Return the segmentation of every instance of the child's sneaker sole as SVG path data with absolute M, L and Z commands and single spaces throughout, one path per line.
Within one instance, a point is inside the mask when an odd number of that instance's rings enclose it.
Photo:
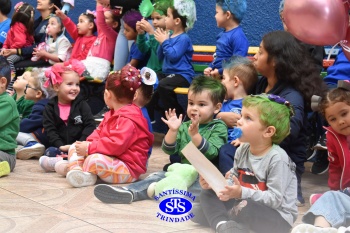
M 69 183 L 74 187 L 80 187 L 91 186 L 95 184 L 97 179 L 97 175 L 88 172 L 84 172 L 80 170 L 72 170 L 68 172 L 66 178 Z
M 1 162 L 0 163 L 0 177 L 4 176 L 9 174 L 11 170 L 10 167 L 9 163 L 7 161 L 3 161 Z
M 23 160 L 27 160 L 34 157 L 39 158 L 44 154 L 45 148 L 44 146 L 38 143 L 39 144 L 35 144 L 35 148 L 34 146 L 30 147 L 25 147 L 17 151 L 16 158 L 19 159 Z
M 325 228 L 317 227 L 313 225 L 307 224 L 301 224 L 295 227 L 294 227 L 291 233 L 337 233 L 338 230 L 334 228 Z
M 113 187 L 109 185 L 103 184 L 98 184 L 94 189 L 94 196 L 102 202 L 112 204 L 128 204 L 132 202 L 133 200 L 133 196 L 131 192 L 131 191 L 123 189 L 122 187 Z

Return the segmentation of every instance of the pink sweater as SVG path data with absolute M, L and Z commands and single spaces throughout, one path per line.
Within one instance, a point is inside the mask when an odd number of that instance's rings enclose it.
M 88 56 L 92 56 L 102 58 L 112 62 L 114 54 L 114 50 L 118 33 L 111 27 L 106 24 L 104 14 L 103 7 L 101 6 L 97 6 L 96 11 L 97 11 L 96 22 L 97 29 L 98 35 L 95 41 L 91 47 Z

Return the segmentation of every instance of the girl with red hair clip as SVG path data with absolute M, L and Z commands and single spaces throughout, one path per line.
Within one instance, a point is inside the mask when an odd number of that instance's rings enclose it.
M 141 84 L 141 77 L 139 71 L 134 67 L 127 65 L 119 71 L 111 72 L 106 80 L 106 88 L 104 94 L 104 100 L 110 111 L 106 113 L 103 120 L 95 131 L 84 142 L 83 140 L 75 142 L 70 148 L 68 153 L 69 171 L 66 177 L 67 181 L 74 187 L 81 187 L 94 185 L 98 175 L 104 182 L 116 184 L 133 182 L 137 180 L 141 174 L 146 173 L 146 165 L 148 157 L 148 151 L 152 145 L 154 137 L 149 131 L 147 121 L 143 116 L 140 108 L 133 103 L 133 99 L 136 91 Z

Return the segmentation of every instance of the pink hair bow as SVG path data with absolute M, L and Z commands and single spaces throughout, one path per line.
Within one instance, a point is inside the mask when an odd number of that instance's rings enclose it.
M 25 2 L 20 1 L 22 2 L 18 2 L 14 7 L 14 9 L 17 13 L 18 12 L 20 8 L 24 3 Z
M 59 84 L 63 82 L 62 74 L 66 71 L 72 71 L 76 72 L 80 76 L 82 75 L 85 70 L 86 69 L 84 64 L 80 61 L 76 59 L 72 59 L 62 63 L 64 64 L 58 63 L 53 65 L 53 66 L 49 68 L 45 71 L 45 76 L 49 79 L 44 83 L 44 87 L 46 88 L 51 84 L 52 86 L 56 84 Z
M 96 19 L 96 11 L 95 10 L 91 11 L 87 9 L 86 12 L 86 14 L 92 14 Z

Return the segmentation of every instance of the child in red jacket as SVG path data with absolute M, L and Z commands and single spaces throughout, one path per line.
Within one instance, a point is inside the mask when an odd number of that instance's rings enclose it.
M 153 135 L 149 132 L 146 120 L 143 116 L 140 108 L 132 103 L 135 92 L 141 83 L 141 77 L 137 69 L 127 64 L 121 71 L 116 71 L 110 74 L 106 81 L 106 87 L 104 95 L 105 103 L 111 110 L 105 114 L 104 118 L 97 129 L 88 137 L 86 141 L 78 141 L 70 147 L 68 155 L 69 167 L 69 171 L 66 178 L 71 185 L 75 187 L 80 187 L 94 185 L 98 176 L 104 181 L 110 183 L 126 183 L 136 181 L 140 175 L 146 172 L 146 166 L 148 155 L 148 151 L 152 145 L 153 141 Z

